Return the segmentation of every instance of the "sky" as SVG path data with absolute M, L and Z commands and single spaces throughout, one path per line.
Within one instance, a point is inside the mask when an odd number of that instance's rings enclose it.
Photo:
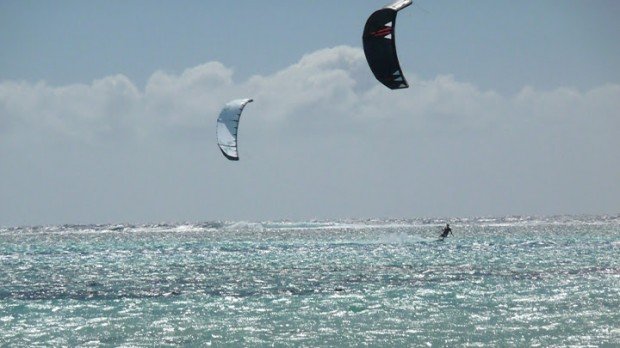
M 399 59 L 411 88 L 392 92 L 377 82 L 369 71 L 361 46 L 361 32 L 368 16 L 387 2 L 378 0 L 300 1 L 269 0 L 205 1 L 4 1 L 0 8 L 0 226 L 84 223 L 142 223 L 226 220 L 246 221 L 369 218 L 397 218 L 620 213 L 620 24 L 619 1 L 440 1 L 420 0 L 398 14 L 396 32 Z M 225 102 L 238 98 L 254 98 L 242 115 L 239 132 L 240 162 L 230 162 L 221 155 L 215 140 L 216 119 Z

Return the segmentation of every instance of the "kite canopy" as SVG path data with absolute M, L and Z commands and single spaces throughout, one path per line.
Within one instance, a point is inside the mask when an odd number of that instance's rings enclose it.
M 239 121 L 242 111 L 247 104 L 253 101 L 252 99 L 237 99 L 226 104 L 222 110 L 217 120 L 217 128 L 216 132 L 218 145 L 223 154 L 227 159 L 235 161 L 239 160 L 237 145 L 237 137 Z
M 391 89 L 400 89 L 409 87 L 401 69 L 396 51 L 395 38 L 395 23 L 397 12 L 406 7 L 412 4 L 412 0 L 399 0 L 373 13 L 368 19 L 365 26 L 363 34 L 363 45 L 366 58 L 370 68 L 377 80 L 386 86 Z

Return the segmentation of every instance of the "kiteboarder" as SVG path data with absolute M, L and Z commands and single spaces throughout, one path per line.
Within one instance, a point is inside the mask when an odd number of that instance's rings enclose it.
M 449 235 L 447 234 L 452 234 L 453 236 L 452 229 L 450 227 L 449 222 L 443 230 L 442 235 L 441 233 L 441 238 L 445 238 Z

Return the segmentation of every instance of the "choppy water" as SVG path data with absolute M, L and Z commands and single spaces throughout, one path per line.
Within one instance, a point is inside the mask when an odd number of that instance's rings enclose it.
M 561 217 L 542 218 L 522 217 L 450 220 L 455 236 L 442 242 L 436 241 L 443 219 L 241 223 L 221 222 L 193 224 L 56 226 L 0 229 L 0 346 L 21 347 L 46 346 L 119 346 L 188 345 L 399 346 L 620 346 L 620 217 Z

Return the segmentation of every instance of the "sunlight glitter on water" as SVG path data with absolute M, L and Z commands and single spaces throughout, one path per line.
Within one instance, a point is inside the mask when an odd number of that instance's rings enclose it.
M 223 222 L 191 224 L 60 226 L 0 229 L 0 279 L 6 279 L 0 285 L 0 333 L 2 345 L 28 347 L 36 344 L 101 346 L 204 345 L 304 345 L 351 346 L 363 344 L 444 346 L 449 345 L 618 345 L 620 266 L 619 258 L 620 217 L 557 217 L 545 218 L 512 218 L 459 219 L 451 223 L 456 235 L 444 241 L 436 240 L 442 219 L 255 223 Z

